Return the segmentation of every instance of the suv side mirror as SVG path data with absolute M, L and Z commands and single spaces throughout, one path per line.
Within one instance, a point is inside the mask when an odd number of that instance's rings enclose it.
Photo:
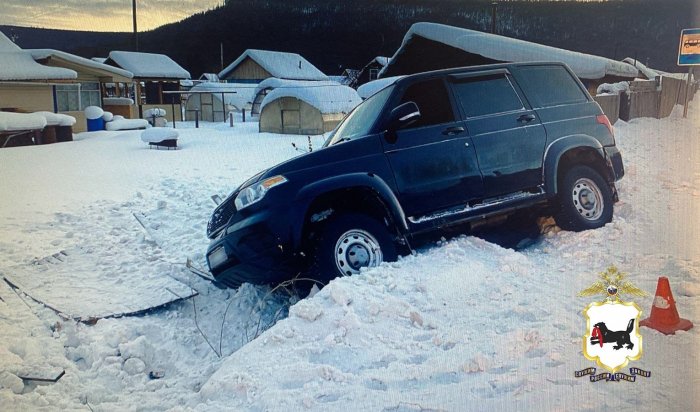
M 421 116 L 420 110 L 415 102 L 409 101 L 398 106 L 391 111 L 389 117 L 389 123 L 387 133 L 387 139 L 390 143 L 394 143 L 397 140 L 396 131 L 409 125 L 417 121 Z

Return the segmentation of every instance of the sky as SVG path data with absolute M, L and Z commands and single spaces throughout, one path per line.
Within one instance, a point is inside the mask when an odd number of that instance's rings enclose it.
M 11 25 L 59 29 L 93 31 L 132 31 L 132 0 L 2 0 L 2 12 L 0 12 L 0 25 Z M 181 20 L 191 15 L 214 7 L 223 3 L 223 0 L 137 0 L 137 26 L 139 31 L 146 31 L 165 24 Z

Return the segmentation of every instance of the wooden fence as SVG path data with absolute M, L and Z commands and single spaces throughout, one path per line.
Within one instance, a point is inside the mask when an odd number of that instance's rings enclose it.
M 620 110 L 620 102 L 621 98 L 620 94 L 609 94 L 605 95 L 594 96 L 594 100 L 600 105 L 602 110 L 607 116 L 611 123 L 613 124 L 619 120 Z
M 686 81 L 678 78 L 663 76 L 655 80 L 639 80 L 630 82 L 630 88 L 629 92 L 620 94 L 619 111 L 619 118 L 626 121 L 636 118 L 641 117 L 664 118 L 669 116 L 677 104 L 683 105 L 685 101 L 686 89 Z M 689 102 L 693 98 L 698 87 L 697 83 L 692 83 L 688 98 Z M 596 101 L 600 97 L 607 97 L 605 96 L 597 96 Z

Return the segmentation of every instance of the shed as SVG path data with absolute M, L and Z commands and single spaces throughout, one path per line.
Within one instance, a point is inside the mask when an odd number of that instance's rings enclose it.
M 138 107 L 138 117 L 142 117 L 143 111 L 152 108 L 161 108 L 168 105 L 178 105 L 172 110 L 168 110 L 168 120 L 173 122 L 174 112 L 179 112 L 181 98 L 176 94 L 166 94 L 165 91 L 180 91 L 180 81 L 190 79 L 190 73 L 169 57 L 162 54 L 124 51 L 112 51 L 104 63 L 127 70 L 133 73 L 133 79 L 135 83 L 135 100 Z
M 260 114 L 262 101 L 269 92 L 277 88 L 298 88 L 322 86 L 336 86 L 341 84 L 335 81 L 317 81 L 295 80 L 289 80 L 272 77 L 264 80 L 257 85 L 255 87 L 252 100 L 252 114 Z
M 241 83 L 258 83 L 270 77 L 274 77 L 282 79 L 328 81 L 328 77 L 303 57 L 295 53 L 249 49 L 218 74 L 219 79 L 230 82 Z
M 254 86 L 250 84 L 220 83 L 209 82 L 203 82 L 191 88 L 185 104 L 185 120 L 194 122 L 197 110 L 200 121 L 221 122 L 226 120 L 227 113 L 233 111 L 239 112 L 243 110 L 250 110 L 254 91 Z
M 433 23 L 414 23 L 405 36 L 401 45 L 388 64 L 380 73 L 380 77 L 403 75 L 439 69 L 507 62 L 559 61 L 566 63 L 592 92 L 602 83 L 611 83 L 633 79 L 638 76 L 638 70 L 629 64 L 602 57 L 567 50 L 493 34 Z
M 259 122 L 259 132 L 265 132 L 289 134 L 321 134 L 333 130 L 338 123 L 353 109 L 362 101 L 354 89 L 338 84 L 312 85 L 301 87 L 280 87 L 269 92 L 262 101 Z

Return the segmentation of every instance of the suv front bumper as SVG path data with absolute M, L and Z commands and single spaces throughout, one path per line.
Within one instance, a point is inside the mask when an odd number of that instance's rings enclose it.
M 296 272 L 299 266 L 299 260 L 292 252 L 289 231 L 289 225 L 286 216 L 286 208 L 274 208 L 256 212 L 245 218 L 226 227 L 209 245 L 206 256 L 209 268 L 216 280 L 229 286 L 236 287 L 243 283 L 268 284 L 278 283 L 291 278 Z

